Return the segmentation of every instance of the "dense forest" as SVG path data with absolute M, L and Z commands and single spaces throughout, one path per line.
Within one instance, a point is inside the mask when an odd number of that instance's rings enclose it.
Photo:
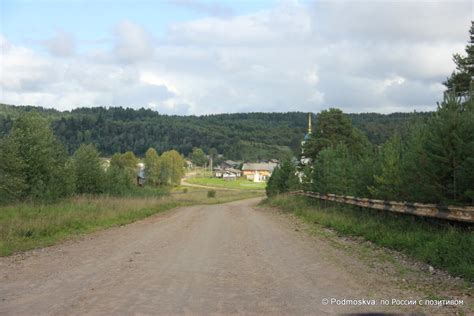
M 23 112 L 38 112 L 50 121 L 55 135 L 66 147 L 67 151 L 71 154 L 83 143 L 93 143 L 103 155 L 109 156 L 117 152 L 132 151 L 142 157 L 148 148 L 155 148 L 159 153 L 174 149 L 187 156 L 195 146 L 201 148 L 207 153 L 213 148 L 227 158 L 237 160 L 261 160 L 273 158 L 281 159 L 299 154 L 300 143 L 307 129 L 307 114 L 302 112 L 276 113 L 248 113 L 195 116 L 175 116 L 163 115 L 149 109 L 111 108 L 82 108 L 63 112 L 31 106 L 15 106 L 0 104 L 0 135 L 6 135 L 11 128 L 14 120 Z M 392 135 L 403 130 L 407 123 L 415 119 L 427 119 L 432 113 L 418 113 L 395 113 L 387 115 L 373 113 L 355 114 L 348 114 L 354 125 L 362 130 L 373 144 L 382 144 Z M 317 125 L 317 114 L 313 118 Z

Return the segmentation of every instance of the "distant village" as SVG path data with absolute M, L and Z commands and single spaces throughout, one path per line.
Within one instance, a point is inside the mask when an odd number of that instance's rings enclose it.
M 273 171 L 276 166 L 278 166 L 279 162 L 277 159 L 272 159 L 265 162 L 245 162 L 229 160 L 225 160 L 215 167 L 213 169 L 213 177 L 231 181 L 242 177 L 254 182 L 266 182 L 270 178 Z
M 246 179 L 258 183 L 263 182 L 267 182 L 270 178 L 274 170 L 281 162 L 277 159 L 272 159 L 264 161 L 252 162 L 225 160 L 224 156 L 218 153 L 215 157 L 218 163 L 214 165 L 211 155 L 206 155 L 201 151 L 201 156 L 204 160 L 197 166 L 194 164 L 191 156 L 184 159 L 185 166 L 188 170 L 192 170 L 196 167 L 201 167 L 212 172 L 212 177 L 230 181 L 234 181 L 240 179 Z M 293 158 L 293 162 L 296 164 L 307 165 L 310 159 L 304 156 L 304 145 L 311 136 L 311 113 L 308 113 L 308 129 L 301 143 L 301 147 L 302 149 L 300 159 Z M 146 182 L 145 164 L 142 162 L 138 162 L 137 165 L 136 184 L 139 186 L 143 186 Z M 102 162 L 104 169 L 107 169 L 110 164 L 110 158 L 102 158 Z
M 213 177 L 231 181 L 236 180 L 242 177 L 253 182 L 266 182 L 271 177 L 273 170 L 281 163 L 276 159 L 269 159 L 271 160 L 260 162 L 247 162 L 228 160 L 223 161 L 215 167 L 212 167 L 212 161 L 210 167 L 212 170 Z M 309 158 L 305 157 L 303 148 L 306 142 L 311 137 L 312 133 L 311 113 L 308 113 L 308 129 L 301 144 L 302 151 L 300 160 L 295 162 L 306 166 L 309 162 Z M 190 160 L 186 160 L 189 169 L 194 167 Z
M 228 160 L 221 161 L 215 166 L 213 166 L 210 157 L 208 157 L 210 163 L 205 165 L 204 168 L 212 171 L 212 177 L 231 181 L 243 178 L 255 182 L 266 182 L 271 176 L 273 171 L 279 164 L 279 160 L 275 159 L 271 159 L 267 161 L 259 162 L 248 162 Z M 185 159 L 188 170 L 194 169 L 196 167 L 190 159 Z M 221 154 L 218 158 L 222 158 Z

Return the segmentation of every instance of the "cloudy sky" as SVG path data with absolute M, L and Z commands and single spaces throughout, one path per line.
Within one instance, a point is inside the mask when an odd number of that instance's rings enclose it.
M 67 110 L 78 107 L 113 106 L 148 107 L 163 113 L 182 114 L 270 111 L 317 111 L 335 106 L 349 112 L 389 112 L 434 110 L 443 93 L 442 83 L 454 68 L 451 54 L 463 51 L 468 39 L 468 31 L 473 14 L 472 1 L 374 1 L 281 1 L 247 0 L 233 1 L 153 0 L 78 0 L 20 1 L 0 0 L 0 44 L 1 48 L 0 81 L 0 102 L 19 105 L 28 104 Z

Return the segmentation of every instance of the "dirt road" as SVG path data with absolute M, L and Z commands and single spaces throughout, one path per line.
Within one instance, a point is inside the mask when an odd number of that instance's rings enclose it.
M 197 206 L 181 208 L 122 227 L 107 230 L 56 246 L 6 258 L 0 258 L 0 314 L 15 315 L 49 314 L 56 315 L 100 314 L 104 315 L 157 314 L 282 314 L 290 315 L 305 314 L 319 315 L 358 311 L 399 311 L 400 307 L 363 307 L 328 305 L 321 304 L 324 298 L 352 299 L 375 298 L 419 298 L 416 293 L 397 290 L 390 281 L 360 269 L 357 259 L 341 255 L 326 242 L 318 240 L 297 229 L 276 212 L 252 208 L 259 200 L 253 199 L 212 206 Z M 337 264 L 338 260 L 351 261 L 352 270 Z M 415 312 L 416 308 L 408 307 L 408 311 Z

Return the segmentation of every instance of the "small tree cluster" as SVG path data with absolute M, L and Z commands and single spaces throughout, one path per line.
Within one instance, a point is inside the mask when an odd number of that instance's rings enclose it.
M 199 166 L 203 166 L 208 162 L 208 158 L 206 156 L 204 152 L 201 148 L 195 148 L 197 147 L 193 148 L 191 155 L 190 153 L 190 158 L 194 165 Z
M 82 144 L 74 153 L 72 157 L 68 157 L 65 148 L 55 138 L 48 122 L 36 113 L 32 112 L 24 112 L 14 123 L 10 133 L 4 138 L 0 140 L 0 204 L 22 199 L 45 200 L 52 200 L 68 196 L 75 193 L 82 194 L 126 194 L 136 183 L 139 159 L 130 151 L 120 154 L 114 154 L 110 161 L 110 166 L 105 166 L 99 152 L 93 144 Z M 181 155 L 174 150 L 165 152 L 160 158 L 154 149 L 149 149 L 145 157 L 146 173 L 148 183 L 155 186 L 160 184 L 169 185 L 178 185 L 184 173 L 184 161 Z
M 72 166 L 64 149 L 55 138 L 50 127 L 38 114 L 28 113 L 20 116 L 15 122 L 9 135 L 1 141 L 0 152 L 0 201 L 5 202 L 20 198 L 49 199 L 54 199 L 73 194 L 75 181 Z
M 266 192 L 268 196 L 273 196 L 279 194 L 297 190 L 300 188 L 299 181 L 298 172 L 295 164 L 290 160 L 286 160 L 279 166 L 278 166 L 273 170 L 272 175 L 267 183 Z
M 165 152 L 159 157 L 155 149 L 150 148 L 146 153 L 145 160 L 145 174 L 147 178 L 147 183 L 152 186 L 163 185 L 179 185 L 182 177 L 184 176 L 184 166 L 185 162 L 183 157 L 177 151 L 173 150 Z

